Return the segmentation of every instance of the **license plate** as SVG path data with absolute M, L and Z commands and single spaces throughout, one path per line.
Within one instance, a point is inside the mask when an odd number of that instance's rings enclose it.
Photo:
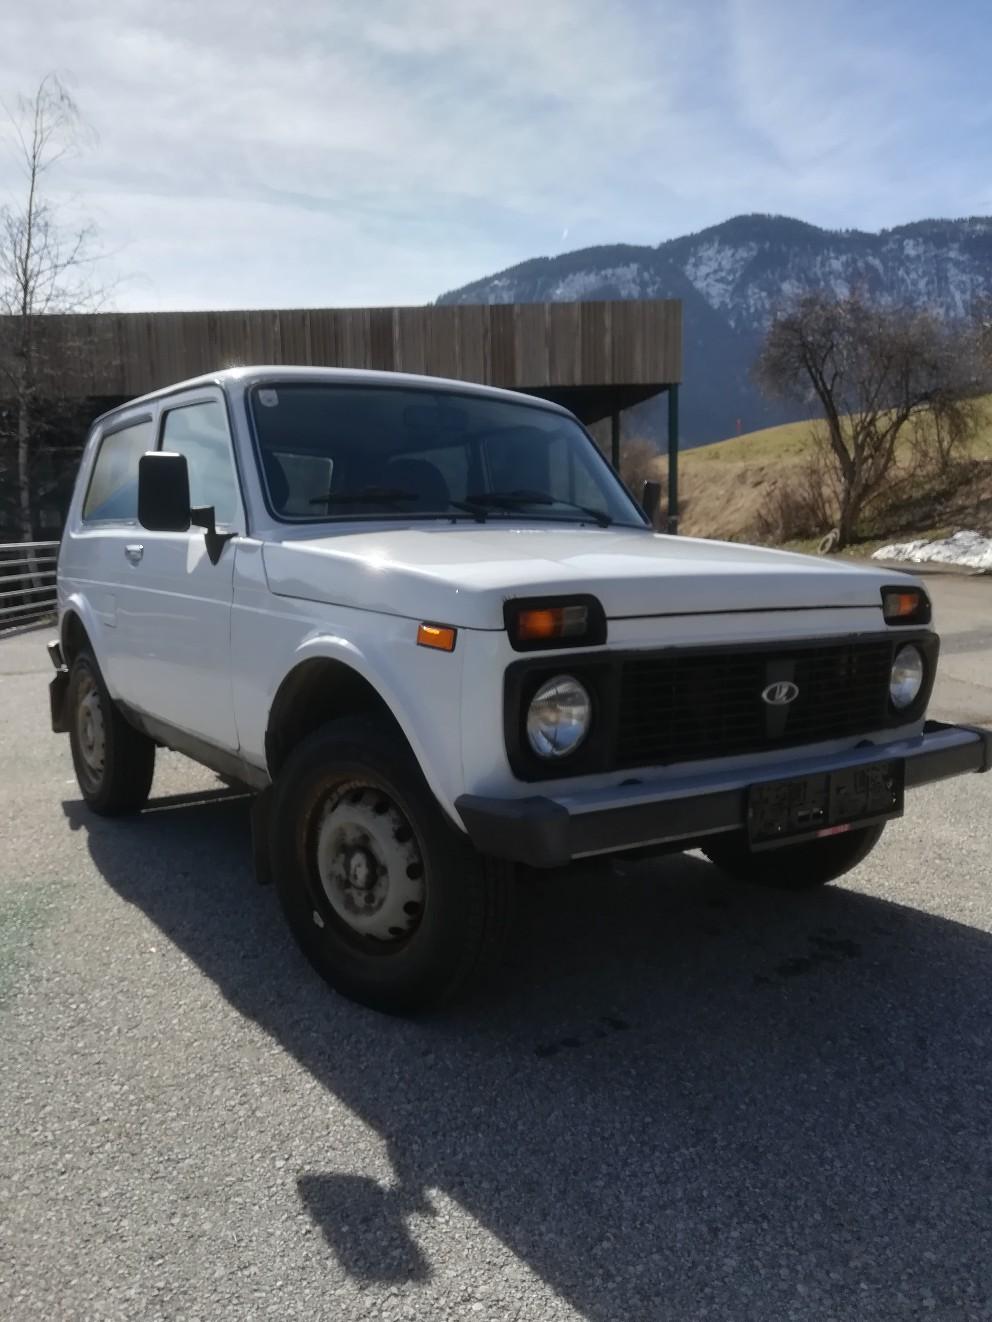
M 751 786 L 748 793 L 748 831 L 751 848 L 758 849 L 836 834 L 901 816 L 903 809 L 904 783 L 904 764 L 900 761 L 889 761 L 865 766 Z

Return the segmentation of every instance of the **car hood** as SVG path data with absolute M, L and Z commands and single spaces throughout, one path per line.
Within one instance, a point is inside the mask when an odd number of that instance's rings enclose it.
M 515 597 L 589 593 L 601 600 L 608 618 L 810 608 L 880 607 L 880 586 L 892 577 L 877 570 L 762 548 L 631 530 L 576 527 L 469 525 L 461 523 L 340 532 L 318 536 L 291 536 L 264 544 L 263 557 L 270 590 L 277 595 L 349 606 L 466 627 L 502 629 L 504 602 Z

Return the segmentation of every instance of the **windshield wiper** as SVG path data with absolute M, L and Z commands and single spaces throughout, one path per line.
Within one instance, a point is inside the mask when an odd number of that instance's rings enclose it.
M 538 491 L 517 489 L 503 492 L 470 493 L 462 500 L 449 500 L 449 506 L 466 512 L 483 522 L 492 509 L 508 510 L 521 509 L 535 505 L 546 506 L 559 505 L 581 512 L 602 527 L 608 527 L 613 521 L 605 511 L 560 499 Z M 309 503 L 330 508 L 335 505 L 367 504 L 393 507 L 418 499 L 417 493 L 404 489 L 371 485 L 354 492 L 329 492 L 324 496 L 312 498 Z M 433 512 L 436 517 L 444 517 L 444 511 Z
M 313 498 L 308 502 L 312 505 L 323 505 L 329 508 L 332 504 L 375 504 L 392 505 L 417 499 L 417 494 L 408 490 L 375 486 L 368 486 L 356 492 L 329 492 L 324 496 Z
M 600 509 L 572 502 L 541 492 L 523 489 L 478 493 L 468 493 L 463 506 L 468 507 L 473 505 L 480 508 L 496 508 L 510 510 L 523 508 L 534 505 L 560 505 L 584 514 L 602 527 L 610 526 L 613 521 L 610 515 Z
M 312 505 L 322 505 L 329 509 L 332 505 L 377 504 L 387 507 L 387 513 L 398 505 L 418 499 L 417 493 L 403 489 L 369 486 L 355 492 L 328 493 L 324 496 L 313 498 L 308 502 Z M 448 505 L 468 513 L 478 522 L 484 522 L 488 512 L 487 508 L 468 501 L 449 500 Z M 421 511 L 422 517 L 455 518 L 443 510 Z

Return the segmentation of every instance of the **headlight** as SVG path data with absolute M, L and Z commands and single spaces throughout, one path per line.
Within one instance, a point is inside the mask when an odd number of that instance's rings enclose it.
M 900 711 L 911 707 L 918 697 L 922 687 L 925 673 L 922 655 L 915 645 L 903 646 L 896 655 L 891 672 L 889 692 L 892 705 Z
M 531 747 L 536 754 L 544 758 L 563 757 L 575 751 L 585 739 L 591 720 L 591 702 L 588 692 L 578 680 L 565 674 L 553 677 L 540 686 L 530 703 L 526 722 L 527 736 Z

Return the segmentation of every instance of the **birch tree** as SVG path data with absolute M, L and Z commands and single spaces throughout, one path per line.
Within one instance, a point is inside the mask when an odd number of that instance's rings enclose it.
M 0 396 L 5 404 L 1 424 L 6 455 L 13 451 L 18 533 L 24 542 L 34 539 L 32 463 L 40 403 L 59 376 L 59 364 L 47 361 L 40 319 L 53 314 L 93 310 L 101 296 L 94 283 L 94 226 L 74 221 L 64 215 L 52 190 L 53 177 L 61 163 L 82 147 L 87 134 L 76 104 L 57 74 L 46 74 L 32 97 L 20 97 L 13 107 L 4 107 L 7 124 L 0 124 L 0 137 L 14 166 L 13 184 L 0 208 L 0 313 L 5 314 L 0 332 Z

